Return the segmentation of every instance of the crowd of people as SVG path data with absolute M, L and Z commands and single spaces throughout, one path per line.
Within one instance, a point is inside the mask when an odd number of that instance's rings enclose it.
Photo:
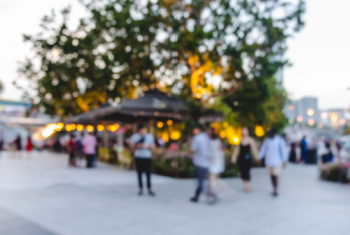
M 250 172 L 254 162 L 260 166 L 263 160 L 271 179 L 272 189 L 271 195 L 275 197 L 278 196 L 278 188 L 279 176 L 282 168 L 286 165 L 287 161 L 294 163 L 308 163 L 313 156 L 311 145 L 305 135 L 298 141 L 290 141 L 284 136 L 277 135 L 277 129 L 272 129 L 268 132 L 267 136 L 258 149 L 258 145 L 250 135 L 248 128 L 243 128 L 240 143 L 233 148 L 233 153 L 231 157 L 231 163 L 237 164 L 241 178 L 243 182 L 243 188 L 245 192 L 250 192 L 251 188 L 251 176 Z M 193 130 L 193 135 L 190 146 L 197 182 L 197 186 L 193 195 L 190 199 L 191 202 L 198 202 L 201 195 L 205 188 L 207 197 L 210 204 L 215 204 L 218 200 L 216 189 L 220 176 L 225 170 L 225 153 L 227 149 L 215 129 L 211 128 L 207 130 L 201 125 L 196 125 Z M 152 196 L 155 196 L 152 186 L 151 180 L 152 164 L 152 155 L 157 146 L 164 147 L 165 141 L 162 145 L 152 134 L 147 132 L 147 127 L 143 124 L 137 124 L 137 130 L 128 140 L 126 145 L 134 157 L 138 183 L 138 195 L 143 195 L 144 184 L 142 178 L 145 173 L 147 181 L 146 180 L 147 193 Z M 71 133 L 69 139 L 66 144 L 66 149 L 69 156 L 68 165 L 71 167 L 81 166 L 81 160 L 85 159 L 87 169 L 95 167 L 97 163 L 98 147 L 99 147 L 97 135 L 89 132 L 76 135 Z M 344 146 L 340 141 L 333 145 L 327 140 L 317 142 L 317 151 L 322 164 L 328 164 L 333 162 L 341 156 L 344 150 Z M 16 139 L 11 143 L 16 150 L 22 150 L 22 142 L 21 137 L 19 134 Z M 26 151 L 31 152 L 34 146 L 30 136 L 28 136 L 25 147 Z M 61 143 L 58 139 L 53 145 L 53 149 L 62 149 Z M 169 149 L 179 149 L 178 145 L 170 145 Z M 0 147 L 3 147 L 3 138 L 0 133 Z M 207 178 L 208 180 L 208 187 L 203 187 Z
M 232 163 L 238 163 L 241 177 L 244 183 L 244 190 L 249 193 L 250 187 L 250 179 L 251 181 L 250 171 L 252 164 L 253 156 L 258 164 L 265 158 L 265 164 L 270 175 L 273 188 L 272 196 L 278 196 L 278 177 L 282 167 L 287 163 L 287 148 L 285 140 L 277 134 L 277 129 L 271 129 L 260 150 L 258 151 L 254 140 L 249 134 L 248 128 L 244 128 L 242 132 L 242 136 L 240 144 L 235 147 L 232 157 Z M 195 167 L 195 173 L 197 181 L 197 186 L 194 193 L 194 196 L 189 199 L 193 202 L 198 202 L 200 196 L 203 191 L 206 178 L 209 178 L 209 186 L 207 192 L 208 202 L 213 205 L 218 199 L 215 191 L 218 178 L 225 168 L 225 148 L 216 131 L 211 128 L 207 133 L 202 125 L 197 125 L 193 130 L 193 138 L 191 142 L 191 150 L 193 154 L 193 163 Z M 156 194 L 152 191 L 151 178 L 151 164 L 152 152 L 156 147 L 154 135 L 147 133 L 146 125 L 139 124 L 136 133 L 132 135 L 129 141 L 130 147 L 135 159 L 138 178 L 138 182 L 139 190 L 138 195 L 143 195 L 143 189 L 142 174 L 145 173 L 147 177 L 147 188 L 148 192 L 152 197 Z
M 89 132 L 84 135 L 84 134 L 80 136 L 76 136 L 72 133 L 70 134 L 70 138 L 67 143 L 67 151 L 69 155 L 69 166 L 74 167 L 78 166 L 77 161 L 83 159 L 85 156 L 86 160 L 86 168 L 91 168 L 95 167 L 97 163 L 98 145 L 97 137 L 93 133 Z
M 348 151 L 346 147 L 346 143 L 339 140 L 335 141 L 331 141 L 330 139 L 322 138 L 307 138 L 307 136 L 303 136 L 300 141 L 290 141 L 286 140 L 288 144 L 289 154 L 289 162 L 294 163 L 307 163 L 314 164 L 318 163 L 323 164 L 330 164 L 343 162 L 348 161 L 350 156 Z

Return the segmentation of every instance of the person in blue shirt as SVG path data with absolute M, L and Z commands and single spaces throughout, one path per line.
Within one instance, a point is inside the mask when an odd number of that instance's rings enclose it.
M 303 137 L 300 143 L 301 155 L 301 160 L 305 163 L 307 162 L 308 154 L 308 149 L 307 145 L 306 136 L 303 136 Z
M 287 157 L 286 144 L 283 138 L 277 135 L 277 130 L 273 128 L 269 132 L 268 138 L 266 138 L 263 144 L 259 153 L 259 158 L 261 159 L 265 158 L 265 163 L 268 171 L 271 177 L 271 181 L 273 186 L 272 196 L 277 196 L 278 194 L 277 190 L 278 186 L 278 176 L 282 167 L 286 165 Z
M 197 125 L 193 131 L 194 136 L 191 145 L 191 149 L 194 153 L 193 160 L 195 167 L 196 176 L 198 183 L 194 196 L 189 200 L 193 202 L 198 202 L 199 198 L 203 188 L 204 181 L 208 172 L 208 169 L 210 165 L 211 155 L 212 157 L 211 140 L 206 132 L 204 132 L 204 127 L 201 125 Z
M 139 124 L 137 128 L 138 132 L 132 135 L 129 142 L 130 146 L 135 158 L 136 167 L 137 171 L 138 178 L 139 190 L 138 194 L 140 197 L 143 193 L 143 189 L 142 174 L 146 172 L 147 182 L 147 186 L 149 195 L 154 196 L 155 195 L 151 188 L 151 164 L 152 152 L 155 148 L 155 141 L 153 135 L 147 132 L 146 126 L 143 124 Z

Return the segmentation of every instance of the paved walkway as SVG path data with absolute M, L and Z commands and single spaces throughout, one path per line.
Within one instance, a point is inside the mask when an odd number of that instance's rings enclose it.
M 282 173 L 280 196 L 273 199 L 269 194 L 271 190 L 269 179 L 264 169 L 253 169 L 252 193 L 246 194 L 241 191 L 242 185 L 240 179 L 226 179 L 221 181 L 230 188 L 220 190 L 221 201 L 213 206 L 206 205 L 204 199 L 198 204 L 191 204 L 188 200 L 193 193 L 195 184 L 193 180 L 179 180 L 158 176 L 153 177 L 154 189 L 157 194 L 156 199 L 146 195 L 141 197 L 136 196 L 136 173 L 121 170 L 102 164 L 96 169 L 67 168 L 67 156 L 43 152 L 15 157 L 8 153 L 0 153 L 0 235 L 15 234 L 65 234 L 70 235 L 85 234 L 112 235 L 145 234 L 159 235 L 185 234 L 194 235 L 198 234 L 243 235 L 247 234 L 268 235 L 281 234 L 286 235 L 293 234 L 314 235 L 349 234 L 350 186 L 324 182 L 318 179 L 317 168 L 310 166 L 289 166 Z

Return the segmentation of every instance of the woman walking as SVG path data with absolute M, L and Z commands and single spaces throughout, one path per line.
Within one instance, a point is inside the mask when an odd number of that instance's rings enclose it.
M 209 134 L 210 139 L 211 137 L 211 143 L 212 155 L 210 164 L 209 169 L 209 190 L 208 195 L 210 204 L 214 204 L 218 199 L 215 193 L 214 193 L 216 188 L 217 182 L 221 173 L 224 172 L 225 166 L 225 156 L 222 143 L 218 135 L 213 128 L 211 128 Z
M 258 157 L 258 152 L 254 139 L 250 136 L 248 128 L 244 127 L 242 131 L 242 135 L 241 139 L 240 144 L 235 147 L 232 157 L 232 163 L 234 163 L 238 162 L 239 169 L 240 173 L 240 175 L 244 183 L 244 191 L 249 193 L 250 189 L 250 182 L 251 178 L 250 175 L 250 171 L 252 164 L 252 152 L 258 163 L 260 161 Z M 238 155 L 238 159 L 237 161 L 237 157 Z
M 31 139 L 31 138 L 30 134 L 27 138 L 26 150 L 27 152 L 31 152 L 33 148 L 33 143 Z

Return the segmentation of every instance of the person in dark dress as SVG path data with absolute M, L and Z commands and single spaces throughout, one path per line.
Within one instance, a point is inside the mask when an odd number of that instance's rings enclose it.
M 289 156 L 289 162 L 294 163 L 298 162 L 297 161 L 296 148 L 296 143 L 292 142 L 294 143 L 291 143 L 291 148 Z
M 334 155 L 331 149 L 331 145 L 329 141 L 325 141 L 325 147 L 327 151 L 326 152 L 326 153 L 322 155 L 322 163 L 325 164 L 332 163 L 334 159 Z
M 248 128 L 244 127 L 242 131 L 242 137 L 240 143 L 240 144 L 235 147 L 232 157 L 232 163 L 236 163 L 237 162 L 239 167 L 240 175 L 244 183 L 244 191 L 249 192 L 250 190 L 250 182 L 251 178 L 250 174 L 250 170 L 252 166 L 252 159 L 253 161 L 252 152 L 257 162 L 260 162 L 258 158 L 258 150 L 257 150 L 255 142 L 252 137 L 250 137 Z M 237 157 L 238 155 L 238 159 L 237 161 Z
M 22 136 L 18 135 L 14 142 L 15 146 L 17 151 L 21 151 L 22 147 L 21 137 Z

